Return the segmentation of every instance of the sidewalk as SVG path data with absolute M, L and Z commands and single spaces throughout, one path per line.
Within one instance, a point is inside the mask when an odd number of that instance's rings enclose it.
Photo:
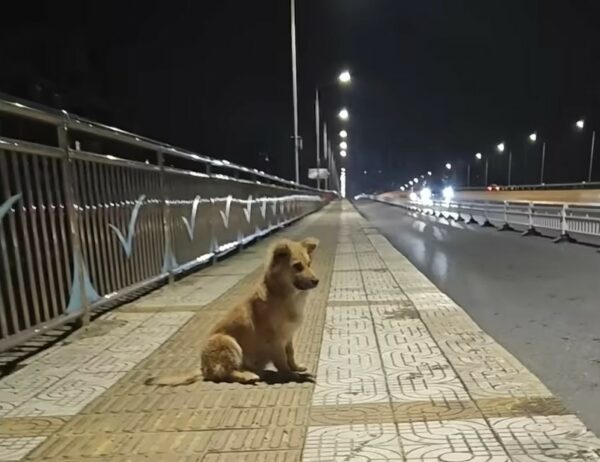
M 485 333 L 456 304 L 440 292 L 347 203 L 337 203 L 212 268 L 197 273 L 104 316 L 63 344 L 30 359 L 24 368 L 0 381 L 0 461 L 40 460 L 67 461 L 373 461 L 554 461 L 600 461 L 600 441 L 510 354 Z M 143 385 L 145 379 L 156 372 L 179 371 L 198 367 L 201 342 L 222 312 L 246 294 L 260 276 L 265 249 L 271 241 L 283 235 L 294 237 L 317 236 L 322 244 L 315 254 L 315 268 L 322 282 L 311 295 L 296 349 L 300 361 L 317 374 L 317 384 L 250 385 L 199 383 L 184 387 L 160 388 Z

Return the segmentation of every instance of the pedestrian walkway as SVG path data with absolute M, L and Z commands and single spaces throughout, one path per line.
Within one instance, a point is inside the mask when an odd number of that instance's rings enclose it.
M 313 263 L 322 283 L 311 295 L 296 343 L 297 358 L 317 375 L 317 383 L 244 386 L 201 382 L 184 387 L 164 388 L 143 385 L 146 378 L 158 372 L 176 372 L 199 367 L 199 350 L 210 328 L 222 313 L 249 291 L 260 277 L 263 257 L 270 238 L 209 269 L 201 271 L 104 316 L 59 345 L 31 358 L 22 369 L 0 381 L 0 461 L 40 460 L 49 461 L 389 461 L 579 461 L 600 460 L 600 442 L 575 416 L 570 414 L 537 378 L 481 329 L 358 214 L 348 202 L 333 204 L 279 234 L 291 237 L 317 236 L 321 241 Z

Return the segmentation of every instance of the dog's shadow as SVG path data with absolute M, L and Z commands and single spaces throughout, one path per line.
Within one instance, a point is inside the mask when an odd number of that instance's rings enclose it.
M 276 384 L 297 383 L 315 383 L 315 377 L 309 373 L 297 372 L 285 372 L 268 370 L 264 370 L 256 373 L 260 376 L 260 382 L 270 385 Z

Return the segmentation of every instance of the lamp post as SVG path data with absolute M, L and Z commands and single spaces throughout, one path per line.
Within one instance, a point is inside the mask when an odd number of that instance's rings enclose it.
M 512 159 L 512 150 L 509 150 L 508 161 L 508 172 L 507 185 L 510 186 L 511 184 L 511 179 Z M 498 151 L 502 154 L 505 150 L 505 146 L 504 142 L 500 142 L 497 146 Z
M 544 184 L 545 159 L 546 155 L 546 142 L 544 139 L 542 146 L 542 153 L 540 171 L 540 184 Z M 529 135 L 529 140 L 534 144 L 537 140 L 537 134 L 538 133 L 534 132 Z
M 321 158 L 321 154 L 320 150 L 321 148 L 320 137 L 320 88 L 324 87 L 325 85 L 321 87 L 317 86 L 315 90 L 315 126 L 316 148 L 316 162 L 318 171 L 320 171 Z M 337 79 L 341 84 L 345 85 L 351 83 L 351 75 L 348 70 L 344 70 L 339 74 Z M 317 176 L 317 188 L 321 189 L 320 188 L 320 178 L 321 177 Z M 344 137 L 346 136 L 342 136 L 342 132 L 347 134 L 344 129 L 340 134 L 340 136 Z
M 488 184 L 488 170 L 489 165 L 488 162 L 488 158 L 486 155 L 485 161 L 485 165 L 484 182 L 484 186 L 487 186 Z M 479 152 L 475 154 L 475 158 L 478 160 L 482 160 L 484 158 L 483 157 L 482 153 Z
M 592 182 L 593 163 L 594 159 L 595 141 L 595 136 L 596 132 L 594 129 L 592 133 L 589 164 L 588 171 L 588 182 Z M 576 126 L 579 130 L 583 130 L 585 126 L 585 122 L 584 119 L 580 119 L 576 122 Z
M 292 76 L 293 98 L 294 140 L 295 171 L 295 181 L 299 184 L 300 177 L 299 174 L 299 148 L 298 125 L 298 108 L 297 85 L 297 75 L 296 52 L 296 36 L 295 13 L 295 0 L 290 0 L 291 14 L 291 43 L 292 65 Z

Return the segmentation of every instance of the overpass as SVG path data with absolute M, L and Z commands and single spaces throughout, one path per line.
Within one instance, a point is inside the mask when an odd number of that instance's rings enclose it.
M 478 229 L 464 238 L 463 223 L 416 214 L 414 210 L 369 201 L 354 204 L 336 199 L 335 193 L 317 190 L 94 124 L 11 105 L 0 106 L 4 113 L 23 114 L 39 123 L 34 140 L 0 137 L 1 219 L 0 308 L 3 358 L 17 358 L 15 367 L 0 379 L 0 460 L 155 461 L 512 460 L 600 460 L 597 384 L 597 337 L 590 338 L 598 313 L 589 303 L 597 299 L 597 284 L 581 277 L 567 279 L 566 294 L 557 289 L 558 269 L 577 261 L 582 274 L 597 275 L 596 255 L 581 246 L 572 257 L 564 256 L 572 247 L 553 246 L 540 239 L 514 248 L 509 235 Z M 310 235 L 321 239 L 313 265 L 322 282 L 311 295 L 295 348 L 300 361 L 316 376 L 315 383 L 260 383 L 254 386 L 203 382 L 171 389 L 145 385 L 145 379 L 157 372 L 177 372 L 198 368 L 200 347 L 213 324 L 260 281 L 265 250 L 280 236 L 297 239 Z M 552 304 L 524 286 L 534 280 L 553 290 Z M 530 331 L 530 349 L 520 348 L 520 329 Z M 56 146 L 42 139 L 48 128 L 57 131 Z M 486 264 L 474 257 L 484 250 L 493 256 Z M 35 349 L 53 336 L 56 341 L 46 349 Z M 473 303 L 475 297 L 486 297 L 489 305 Z M 581 301 L 569 300 L 576 292 Z

